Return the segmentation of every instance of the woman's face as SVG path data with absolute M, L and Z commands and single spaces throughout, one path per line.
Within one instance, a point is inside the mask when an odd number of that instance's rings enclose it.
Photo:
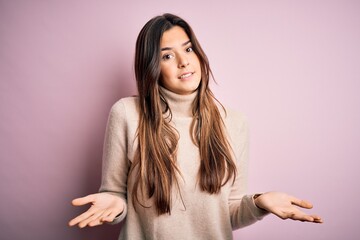
M 175 26 L 163 33 L 160 43 L 161 53 L 160 52 L 161 60 L 160 58 L 161 77 L 160 82 L 162 86 L 171 91 L 178 94 L 185 95 L 192 93 L 198 88 L 201 80 L 201 69 L 199 60 L 192 48 L 192 44 L 186 32 L 180 26 Z

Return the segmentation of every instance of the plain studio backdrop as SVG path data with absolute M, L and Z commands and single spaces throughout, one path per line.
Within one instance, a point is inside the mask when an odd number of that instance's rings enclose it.
M 225 105 L 245 113 L 250 124 L 250 142 L 249 193 L 278 190 L 313 201 L 315 208 L 307 212 L 320 214 L 324 220 L 323 225 L 281 220 L 271 215 L 254 225 L 234 232 L 234 239 L 302 240 L 307 239 L 329 240 L 344 239 L 360 239 L 359 217 L 360 213 L 359 163 L 360 157 L 360 1 L 340 0 L 287 1 L 283 0 L 265 1 L 138 1 L 40 1 L 0 0 L 0 195 L 0 240 L 33 239 L 117 239 L 121 225 L 109 225 L 88 229 L 68 228 L 67 222 L 88 207 L 78 208 L 70 206 L 71 199 L 96 192 L 100 184 L 102 147 L 107 116 L 112 104 L 120 98 L 137 94 L 133 71 L 135 40 L 141 28 L 151 17 L 167 12 L 178 14 L 190 23 L 209 58 L 217 83 L 211 85 L 218 99 Z

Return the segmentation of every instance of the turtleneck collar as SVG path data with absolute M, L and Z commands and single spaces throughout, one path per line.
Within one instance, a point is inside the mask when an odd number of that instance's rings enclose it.
M 198 91 L 196 91 L 190 94 L 186 95 L 181 95 L 168 90 L 163 87 L 160 86 L 160 91 L 164 97 L 167 101 L 171 110 L 173 117 L 191 117 L 193 116 L 192 111 L 192 104 L 195 99 L 197 95 Z

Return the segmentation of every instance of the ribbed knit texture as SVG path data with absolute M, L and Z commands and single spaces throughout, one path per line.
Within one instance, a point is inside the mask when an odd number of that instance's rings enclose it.
M 172 122 L 180 136 L 177 152 L 177 163 L 182 175 L 179 179 L 180 193 L 174 186 L 173 190 L 171 214 L 157 215 L 152 199 L 143 199 L 143 203 L 150 207 L 145 208 L 137 204 L 137 211 L 135 211 L 131 197 L 133 183 L 135 179 L 133 175 L 128 175 L 138 144 L 135 137 L 138 124 L 138 97 L 124 98 L 115 103 L 110 111 L 104 143 L 102 183 L 99 192 L 110 192 L 122 198 L 126 204 L 124 212 L 114 220 L 114 224 L 126 220 L 118 239 L 190 239 L 204 240 L 215 239 L 232 239 L 232 230 L 249 225 L 263 218 L 268 213 L 256 207 L 251 195 L 245 195 L 247 183 L 248 153 L 248 128 L 242 115 L 228 110 L 226 115 L 222 113 L 231 145 L 235 155 L 237 168 L 237 178 L 233 185 L 231 180 L 222 188 L 220 194 L 211 194 L 201 191 L 197 183 L 200 161 L 199 150 L 192 142 L 190 132 L 190 126 L 192 119 L 192 103 L 196 96 L 196 92 L 190 95 L 178 95 L 165 89 L 160 88 L 170 106 L 172 114 Z

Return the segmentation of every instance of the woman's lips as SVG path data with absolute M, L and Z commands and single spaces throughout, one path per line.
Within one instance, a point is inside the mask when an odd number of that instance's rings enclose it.
M 179 76 L 181 77 L 178 78 L 183 79 L 188 78 L 193 75 L 193 72 L 188 72 L 186 73 L 185 73 Z

